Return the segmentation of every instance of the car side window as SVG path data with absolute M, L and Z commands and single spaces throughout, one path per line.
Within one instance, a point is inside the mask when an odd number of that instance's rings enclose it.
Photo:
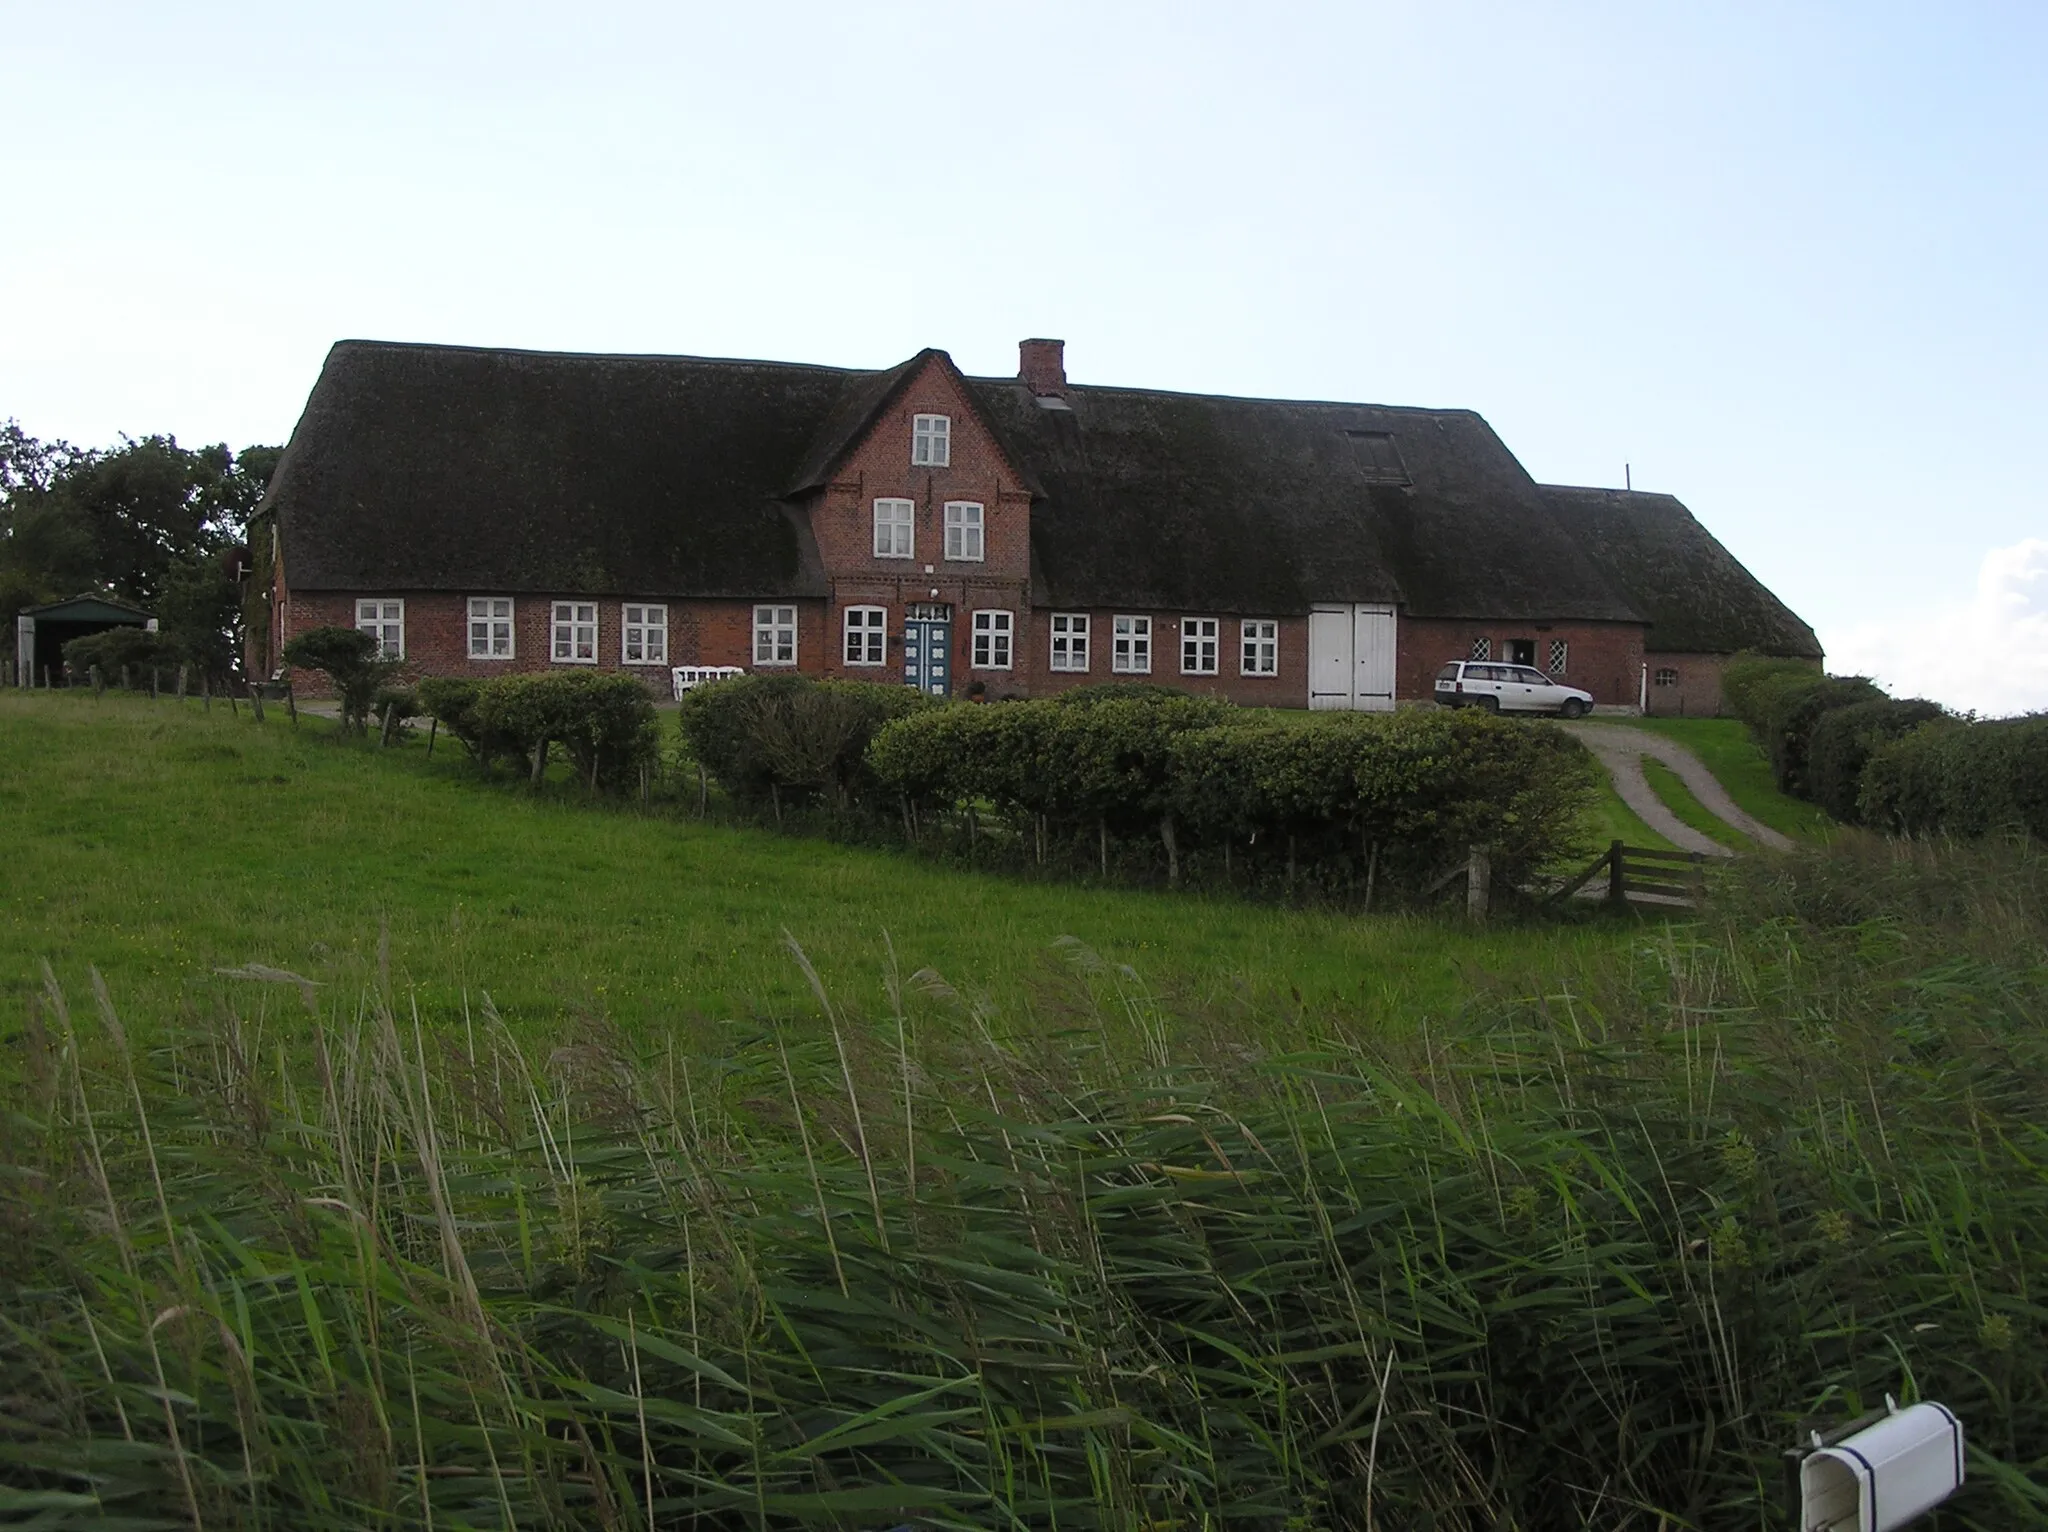
M 1531 684 L 1547 685 L 1551 684 L 1550 678 L 1533 669 L 1523 669 L 1518 671 L 1518 679 Z

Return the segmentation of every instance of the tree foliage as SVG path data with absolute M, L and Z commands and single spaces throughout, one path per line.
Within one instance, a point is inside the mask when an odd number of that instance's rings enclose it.
M 113 449 L 78 448 L 64 441 L 38 441 L 10 419 L 0 430 L 0 642 L 12 643 L 13 617 L 26 607 L 90 592 L 153 610 L 182 658 L 220 674 L 232 669 L 241 629 L 238 575 L 243 562 L 240 541 L 281 454 L 280 448 L 257 446 L 236 453 L 223 444 L 188 449 L 166 434 L 127 439 Z
M 380 659 L 377 640 L 370 634 L 354 629 L 329 626 L 311 629 L 292 638 L 285 646 L 284 659 L 290 665 L 321 672 L 328 677 L 341 703 L 344 728 L 359 733 L 366 732 L 368 714 L 378 690 L 397 667 L 397 662 Z

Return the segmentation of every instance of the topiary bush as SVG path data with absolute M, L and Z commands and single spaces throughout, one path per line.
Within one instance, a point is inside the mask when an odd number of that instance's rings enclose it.
M 818 681 L 796 675 L 747 675 L 705 683 L 685 694 L 677 722 L 690 753 L 734 799 L 754 802 L 786 794 L 796 798 L 827 798 L 842 807 L 873 804 L 888 793 L 867 763 L 869 742 L 891 721 L 938 705 L 915 689 L 898 685 L 849 681 Z
M 1860 803 L 1864 769 L 1877 748 L 1947 714 L 1940 705 L 1929 700 L 1878 698 L 1828 710 L 1815 721 L 1808 744 L 1805 768 L 1807 796 L 1841 823 L 1862 823 Z
M 341 704 L 344 731 L 366 733 L 367 718 L 379 687 L 399 668 L 399 661 L 380 659 L 378 642 L 371 634 L 356 629 L 331 626 L 311 629 L 290 639 L 284 647 L 283 658 L 287 665 L 325 673 Z
M 486 774 L 499 760 L 520 761 L 523 753 L 517 741 L 502 736 L 485 727 L 480 710 L 484 682 L 458 677 L 429 677 L 418 683 L 417 691 L 421 708 L 447 730 Z
M 645 686 L 633 676 L 586 671 L 560 671 L 493 678 L 481 684 L 474 711 L 474 725 L 501 748 L 532 758 L 537 781 L 549 746 L 560 744 L 568 752 L 578 777 L 595 789 L 621 789 L 637 783 L 641 769 L 657 760 L 659 734 L 653 706 Z

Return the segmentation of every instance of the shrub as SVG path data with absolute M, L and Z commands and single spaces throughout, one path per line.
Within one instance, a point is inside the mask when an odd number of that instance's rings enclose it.
M 496 760 L 519 760 L 523 754 L 518 743 L 485 727 L 480 711 L 484 683 L 466 678 L 434 677 L 423 679 L 416 688 L 421 709 L 452 734 L 481 769 L 488 772 Z
M 96 665 L 103 679 L 110 682 L 118 680 L 123 665 L 144 674 L 153 667 L 175 666 L 180 660 L 176 648 L 160 634 L 139 627 L 121 626 L 70 640 L 63 647 L 63 659 L 68 672 L 75 677 L 84 677 Z
M 1896 833 L 1971 837 L 2002 829 L 2021 829 L 2048 841 L 2048 713 L 1990 722 L 1931 722 L 1875 750 L 1865 768 L 1859 810 L 1867 823 Z
M 829 796 L 843 805 L 877 797 L 882 786 L 865 761 L 871 740 L 889 721 L 936 706 L 918 691 L 904 686 L 848 681 L 817 681 L 794 675 L 751 675 L 723 679 L 696 687 L 685 695 L 678 724 L 692 756 L 735 798 L 753 802 L 784 791 L 800 796 Z
M 1059 705 L 1070 707 L 1086 707 L 1111 702 L 1131 701 L 1152 702 L 1177 702 L 1194 700 L 1189 693 L 1163 684 L 1148 682 L 1127 681 L 1091 684 L 1064 691 L 1049 699 Z M 1228 709 L 1229 703 L 1210 703 L 1220 710 Z
M 1811 798 L 1807 778 L 1807 762 L 1812 732 L 1826 712 L 1867 702 L 1885 700 L 1882 691 L 1865 679 L 1810 673 L 1803 678 L 1786 676 L 1767 682 L 1758 692 L 1759 722 L 1755 727 L 1779 789 L 1796 797 Z
M 1858 702 L 1824 712 L 1815 722 L 1808 745 L 1806 764 L 1806 796 L 1842 823 L 1861 823 L 1860 797 L 1865 766 L 1876 748 L 1946 714 L 1939 704 L 1930 701 L 1882 698 Z
M 1812 662 L 1747 654 L 1735 657 L 1724 669 L 1722 681 L 1723 699 L 1729 711 L 1761 736 L 1765 699 L 1779 686 L 1807 681 L 1822 674 L 1820 667 Z
M 635 677 L 578 670 L 498 677 L 482 684 L 474 711 L 474 724 L 500 748 L 534 758 L 537 775 L 547 746 L 559 743 L 568 751 L 578 777 L 596 788 L 622 788 L 636 781 L 640 770 L 658 755 L 658 727 L 647 689 Z
M 357 629 L 328 626 L 312 629 L 287 641 L 282 654 L 287 665 L 318 671 L 326 675 L 339 697 L 345 731 L 365 732 L 368 715 L 378 689 L 396 669 L 399 662 L 381 659 L 376 638 Z

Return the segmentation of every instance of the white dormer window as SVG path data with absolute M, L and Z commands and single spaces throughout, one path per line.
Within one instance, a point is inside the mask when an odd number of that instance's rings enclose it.
M 912 466 L 950 466 L 950 419 L 946 415 L 914 415 L 913 423 Z
M 913 556 L 913 502 L 906 499 L 881 498 L 874 501 L 874 555 L 879 558 L 909 558 Z
M 980 503 L 964 502 L 949 502 L 944 505 L 945 557 L 948 561 L 984 561 L 984 508 Z

